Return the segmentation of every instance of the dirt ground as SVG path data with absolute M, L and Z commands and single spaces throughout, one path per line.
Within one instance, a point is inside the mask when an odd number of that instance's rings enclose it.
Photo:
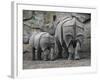
M 63 67 L 75 67 L 86 66 L 90 66 L 90 59 L 86 59 L 76 60 L 72 61 L 74 60 L 63 60 L 62 58 L 62 60 L 48 61 L 27 61 L 25 60 L 23 64 L 24 64 L 23 67 L 23 69 L 32 69 L 45 68 L 50 68 Z
M 40 60 L 36 61 L 32 61 L 31 58 L 31 56 L 29 56 L 29 53 L 25 53 L 23 57 L 24 58 L 23 63 L 23 69 L 33 69 L 46 68 L 52 68 L 65 67 L 77 67 L 86 66 L 90 66 L 91 64 L 90 53 L 81 53 L 82 56 L 79 56 L 82 58 L 79 60 L 71 60 L 63 59 L 59 59 L 52 61 L 41 61 L 43 60 L 39 61 Z M 26 57 L 27 55 L 27 59 Z

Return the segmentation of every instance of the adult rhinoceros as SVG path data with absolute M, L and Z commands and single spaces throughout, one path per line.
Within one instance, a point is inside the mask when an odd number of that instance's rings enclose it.
M 56 28 L 55 33 L 56 43 L 55 48 L 56 46 L 56 52 L 58 53 L 59 57 L 63 56 L 60 54 L 65 53 L 66 53 L 69 60 L 70 59 L 80 59 L 80 57 L 78 51 L 80 49 L 83 39 L 84 24 L 75 16 L 71 16 L 73 17 L 69 17 L 65 18 L 59 22 Z
M 53 37 L 48 33 L 46 32 L 33 32 L 32 36 L 30 37 L 29 44 L 30 44 L 32 48 L 32 52 L 33 56 L 32 54 L 33 60 L 42 60 L 40 59 L 47 60 L 53 60 L 54 58 L 54 54 L 53 56 L 54 52 L 54 48 L 53 45 L 54 41 Z

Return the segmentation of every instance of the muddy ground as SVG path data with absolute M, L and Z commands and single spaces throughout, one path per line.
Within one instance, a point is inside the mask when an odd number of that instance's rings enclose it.
M 91 64 L 90 54 L 91 53 L 87 52 L 82 53 L 84 52 L 80 53 L 81 55 L 80 54 L 81 59 L 79 60 L 71 60 L 63 59 L 59 59 L 52 61 L 41 61 L 43 60 L 33 61 L 31 60 L 32 58 L 30 53 L 25 53 L 23 56 L 23 69 L 33 69 L 46 68 L 52 68 L 65 67 L 77 67 L 86 66 L 90 66 Z

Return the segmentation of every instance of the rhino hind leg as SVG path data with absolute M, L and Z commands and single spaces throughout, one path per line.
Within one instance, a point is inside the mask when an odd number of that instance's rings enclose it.
M 50 59 L 48 60 L 54 61 L 55 57 L 54 50 L 52 47 L 50 50 L 50 54 L 48 58 Z
M 69 54 L 68 53 L 68 49 L 66 48 L 62 48 L 62 56 L 64 59 L 68 58 Z
M 75 52 L 74 59 L 77 60 L 81 59 L 80 58 L 78 51 L 80 50 L 80 43 L 78 42 L 76 43 Z
M 43 51 L 43 60 L 46 61 L 48 60 L 48 56 L 49 50 L 47 49 Z
M 68 48 L 68 54 L 69 52 L 68 59 L 69 60 L 73 60 L 74 58 L 74 52 L 75 48 L 74 50 L 72 43 Z

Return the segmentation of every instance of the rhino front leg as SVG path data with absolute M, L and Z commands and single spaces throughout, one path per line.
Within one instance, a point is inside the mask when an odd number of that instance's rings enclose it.
M 35 60 L 41 60 L 41 53 L 39 49 L 35 49 Z
M 32 48 L 32 60 L 35 60 L 35 48 Z
M 35 53 L 35 60 L 38 60 L 38 53 L 36 52 L 38 52 L 36 48 Z
M 55 58 L 54 49 L 52 48 L 51 47 L 50 52 L 49 59 L 53 61 Z
M 58 58 L 59 56 L 59 52 L 58 47 L 56 42 L 55 45 L 55 54 L 56 56 L 54 57 Z
M 55 46 L 55 52 L 57 56 L 57 58 L 62 58 L 62 47 L 58 39 L 56 39 Z
M 76 43 L 75 52 L 74 59 L 77 60 L 81 59 L 80 58 L 78 51 L 80 50 L 80 43 L 78 42 Z

